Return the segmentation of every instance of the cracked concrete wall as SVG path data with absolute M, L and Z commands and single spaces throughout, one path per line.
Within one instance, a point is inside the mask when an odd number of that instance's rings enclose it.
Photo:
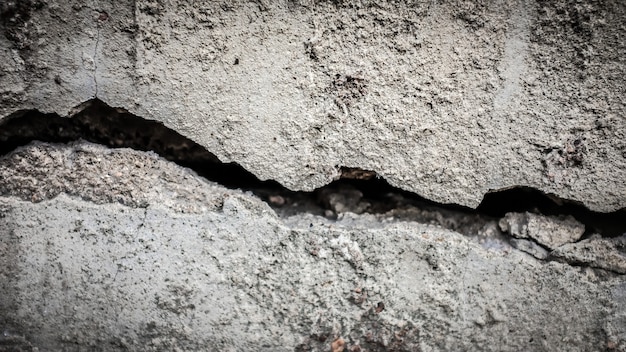
M 224 161 L 235 161 L 261 178 L 275 180 L 292 189 L 311 190 L 336 179 L 342 166 L 374 171 L 394 185 L 436 201 L 476 207 L 487 191 L 525 185 L 583 203 L 592 209 L 607 212 L 626 206 L 626 120 L 625 113 L 626 5 L 623 1 L 365 1 L 62 1 L 30 0 L 0 3 L 0 120 L 34 109 L 71 117 L 93 98 L 145 118 L 156 120 L 201 144 Z M 0 158 L 0 350 L 132 350 L 411 351 L 561 351 L 626 350 L 626 238 L 584 234 L 575 220 L 522 212 L 476 224 L 466 233 L 413 221 L 421 209 L 357 215 L 348 207 L 335 207 L 337 221 L 301 212 L 293 217 L 277 213 L 253 195 L 224 188 L 151 154 L 84 144 L 52 145 L 35 143 Z M 444 222 L 463 223 L 452 216 Z
M 362 215 L 343 212 L 337 222 L 306 213 L 280 218 L 268 205 L 252 195 L 218 186 L 153 154 L 124 149 L 111 149 L 87 143 L 68 145 L 34 143 L 0 159 L 0 306 L 0 350 L 73 350 L 298 351 L 618 351 L 626 350 L 626 258 L 626 237 L 611 239 L 591 238 L 557 247 L 559 254 L 541 260 L 512 247 L 490 227 L 468 237 L 439 227 L 394 218 L 393 213 Z M 529 235 L 539 230 L 529 227 Z
M 3 3 L 0 43 L 0 117 L 28 108 L 70 116 L 78 105 L 93 98 L 161 122 L 200 143 L 224 161 L 235 161 L 263 179 L 274 179 L 292 189 L 312 190 L 337 178 L 339 165 L 373 170 L 394 185 L 439 202 L 477 206 L 486 192 L 516 186 L 528 186 L 581 202 L 598 211 L 612 211 L 626 206 L 626 124 L 624 100 L 626 4 L 622 1 L 441 1 L 233 1 L 225 2 L 151 1 L 32 1 Z

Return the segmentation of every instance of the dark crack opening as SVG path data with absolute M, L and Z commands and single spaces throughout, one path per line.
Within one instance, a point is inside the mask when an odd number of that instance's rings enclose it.
M 81 139 L 115 148 L 123 147 L 146 151 L 154 151 L 166 159 L 193 170 L 207 179 L 227 187 L 250 191 L 267 202 L 281 215 L 290 215 L 307 212 L 332 218 L 345 211 L 357 213 L 388 214 L 396 218 L 435 224 L 466 234 L 475 233 L 489 221 L 502 217 L 508 212 L 531 212 L 546 215 L 571 215 L 586 226 L 586 234 L 598 233 L 606 237 L 616 237 L 626 233 L 626 208 L 610 213 L 594 212 L 577 202 L 559 198 L 529 187 L 519 187 L 486 194 L 480 206 L 476 209 L 450 204 L 440 204 L 390 185 L 372 171 L 350 168 L 341 168 L 341 178 L 312 192 L 291 191 L 274 181 L 262 181 L 236 163 L 223 163 L 214 155 L 198 144 L 158 122 L 144 119 L 121 109 L 111 107 L 96 98 L 80 106 L 77 113 L 69 118 L 33 111 L 23 111 L 17 112 L 0 121 L 0 155 L 4 155 L 19 147 L 36 140 L 44 142 L 65 143 Z

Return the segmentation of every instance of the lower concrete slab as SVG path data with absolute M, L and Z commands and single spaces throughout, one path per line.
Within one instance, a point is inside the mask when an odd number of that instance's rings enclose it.
M 52 198 L 34 202 L 9 195 L 0 197 L 0 350 L 89 350 L 352 351 L 520 351 L 566 351 L 623 350 L 626 346 L 626 278 L 614 272 L 537 259 L 495 238 L 480 241 L 436 226 L 348 213 L 335 220 L 304 213 L 282 218 L 255 196 L 204 182 L 192 172 L 145 153 L 84 145 L 93 166 L 117 160 L 153 159 L 149 168 L 140 168 L 142 174 L 163 176 L 133 184 L 142 202 L 93 201 L 80 198 L 80 192 L 69 197 L 65 191 Z M 173 190 L 174 185 L 188 185 L 187 191 L 203 199 L 177 195 L 173 192 L 138 192 L 159 184 L 159 190 Z M 107 175 L 93 173 L 88 179 L 73 181 L 76 189 L 93 183 Z M 213 204 L 203 208 L 193 204 Z

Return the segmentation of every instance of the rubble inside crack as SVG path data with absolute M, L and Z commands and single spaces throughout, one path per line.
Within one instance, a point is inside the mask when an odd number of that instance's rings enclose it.
M 513 247 L 519 250 L 527 253 L 533 256 L 538 259 L 543 260 L 548 259 L 550 252 L 535 242 L 531 240 L 519 239 L 510 239 L 510 242 Z
M 531 239 L 551 250 L 555 249 L 567 243 L 577 242 L 585 232 L 585 226 L 570 216 L 561 217 L 547 216 L 526 212 L 524 213 L 508 213 L 499 222 L 500 228 L 514 237 L 520 239 Z
M 551 257 L 562 260 L 571 264 L 580 265 L 603 269 L 622 274 L 626 274 L 626 234 L 615 238 L 603 238 L 597 235 L 579 242 L 565 244 L 550 253 Z

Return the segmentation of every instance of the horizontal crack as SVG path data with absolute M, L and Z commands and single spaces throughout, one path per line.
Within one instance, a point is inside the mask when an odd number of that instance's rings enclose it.
M 236 163 L 223 163 L 205 148 L 158 122 L 144 119 L 121 109 L 110 107 L 97 98 L 81 105 L 70 119 L 54 114 L 44 114 L 37 111 L 20 111 L 0 121 L 0 154 L 5 154 L 34 140 L 49 142 L 68 142 L 81 139 L 113 147 L 124 147 L 146 151 L 154 151 L 166 159 L 192 169 L 202 176 L 226 187 L 250 191 L 271 205 L 279 215 L 287 216 L 305 212 L 335 218 L 346 212 L 377 214 L 395 218 L 434 224 L 468 235 L 479 233 L 486 227 L 509 212 L 529 212 L 547 215 L 570 215 L 586 226 L 586 232 L 582 240 L 596 233 L 606 237 L 620 236 L 626 232 L 626 210 L 622 209 L 611 213 L 594 212 L 579 203 L 549 195 L 530 187 L 519 187 L 486 194 L 477 210 L 453 204 L 440 204 L 390 185 L 374 172 L 355 168 L 341 167 L 341 178 L 312 192 L 291 191 L 274 181 L 262 181 Z

